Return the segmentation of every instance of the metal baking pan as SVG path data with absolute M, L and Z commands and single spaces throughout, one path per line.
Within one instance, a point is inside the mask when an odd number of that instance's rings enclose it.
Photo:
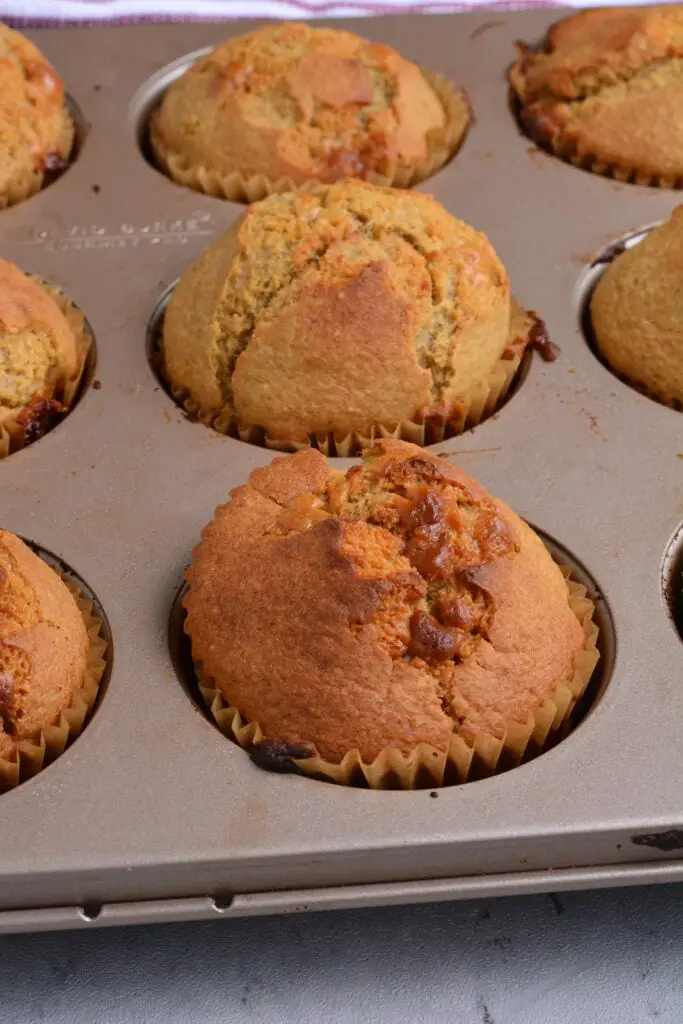
M 160 386 L 148 359 L 148 326 L 159 299 L 190 262 L 242 212 L 242 207 L 178 188 L 145 162 L 138 145 L 139 123 L 160 89 L 200 50 L 252 26 L 236 23 L 36 31 L 29 33 L 59 68 L 88 125 L 80 156 L 60 180 L 36 197 L 0 214 L 0 255 L 63 287 L 86 313 L 97 340 L 97 381 L 63 424 L 39 442 L 0 464 L 0 523 L 64 560 L 93 589 L 106 613 L 113 637 L 113 669 L 100 708 L 74 747 L 37 777 L 0 798 L 0 931 L 247 914 L 683 879 L 683 649 L 666 596 L 667 580 L 680 579 L 683 508 L 683 418 L 619 382 L 596 357 L 582 332 L 582 304 L 600 265 L 592 262 L 615 241 L 669 216 L 678 195 L 597 177 L 544 154 L 520 133 L 510 110 L 505 74 L 517 39 L 538 40 L 558 12 L 381 18 L 342 23 L 465 85 L 477 119 L 456 159 L 425 185 L 450 211 L 487 233 L 509 270 L 517 297 L 542 315 L 562 355 L 552 364 L 534 357 L 521 387 L 499 414 L 473 431 L 439 446 L 573 558 L 594 584 L 603 627 L 603 693 L 572 736 L 537 760 L 495 778 L 429 793 L 371 792 L 262 772 L 209 722 L 177 677 L 169 643 L 169 616 L 194 544 L 217 503 L 272 453 L 219 435 L 185 417 Z

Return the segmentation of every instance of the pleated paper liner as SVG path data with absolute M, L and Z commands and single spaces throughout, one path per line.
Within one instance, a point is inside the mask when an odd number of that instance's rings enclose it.
M 505 401 L 521 364 L 522 355 L 515 353 L 508 358 L 501 359 L 490 376 L 464 395 L 448 416 L 431 415 L 423 421 L 405 421 L 395 425 L 374 427 L 366 434 L 356 433 L 341 435 L 332 433 L 310 435 L 306 441 L 291 441 L 269 437 L 263 427 L 245 427 L 225 412 L 212 417 L 202 413 L 195 401 L 185 392 L 174 389 L 170 392 L 176 403 L 182 407 L 191 419 L 201 422 L 222 434 L 275 451 L 294 452 L 311 447 L 317 448 L 328 457 L 353 457 L 372 445 L 377 438 L 388 437 L 404 440 L 420 446 L 432 445 L 460 434 L 494 414 Z
M 29 198 L 41 191 L 43 187 L 53 179 L 49 171 L 38 167 L 30 170 L 18 180 L 10 182 L 6 190 L 0 193 L 0 210 L 4 210 Z M 58 155 L 67 162 L 72 152 L 75 135 L 75 126 L 71 114 L 67 111 L 61 136 L 58 146 Z
M 422 69 L 422 74 L 440 99 L 446 114 L 446 125 L 442 128 L 430 131 L 427 136 L 429 156 L 423 164 L 410 168 L 398 168 L 393 175 L 381 175 L 370 171 L 365 180 L 373 184 L 408 188 L 421 182 L 433 175 L 453 157 L 463 141 L 472 119 L 471 109 L 466 94 L 456 88 L 445 76 Z M 157 166 L 176 183 L 196 191 L 237 202 L 253 203 L 271 194 L 291 191 L 299 187 L 290 178 L 284 177 L 277 181 L 271 181 L 263 175 L 253 175 L 246 179 L 237 171 L 226 176 L 206 166 L 190 166 L 181 154 L 165 152 L 155 135 L 153 114 L 149 134 L 149 141 Z M 323 183 L 311 180 L 306 183 L 310 188 Z
M 305 441 L 291 441 L 269 437 L 264 428 L 243 425 L 224 410 L 216 415 L 206 415 L 186 391 L 171 388 L 170 392 L 174 400 L 191 418 L 225 435 L 279 452 L 292 452 L 315 446 L 328 457 L 353 457 L 372 445 L 377 438 L 389 437 L 404 440 L 424 447 L 435 444 L 461 434 L 493 415 L 505 402 L 513 386 L 533 329 L 540 321 L 534 314 L 525 312 L 517 302 L 513 300 L 509 346 L 489 376 L 463 394 L 448 415 L 431 414 L 423 420 L 409 421 L 391 425 L 378 425 L 365 434 L 313 434 Z M 158 366 L 162 367 L 163 359 L 160 354 Z
M 65 317 L 76 339 L 78 358 L 77 374 L 49 397 L 63 407 L 59 422 L 64 414 L 68 413 L 74 404 L 79 394 L 93 340 L 89 326 L 84 316 L 71 300 L 57 287 L 38 278 L 33 278 L 55 302 Z M 0 424 L 0 460 L 24 448 L 32 441 L 26 437 L 25 429 L 20 419 L 23 408 L 17 415 Z M 41 437 L 55 427 L 49 426 L 41 434 Z
M 95 705 L 106 666 L 105 659 L 107 644 L 103 636 L 103 624 L 94 611 L 92 602 L 85 597 L 78 586 L 68 579 L 63 577 L 65 584 L 74 597 L 83 618 L 89 641 L 89 650 L 86 675 L 83 683 L 73 694 L 69 705 L 62 711 L 54 724 L 43 729 L 37 738 L 23 740 L 18 743 L 15 760 L 0 759 L 0 793 L 7 791 L 39 773 L 42 769 L 61 755 L 69 744 L 80 735 Z
M 597 646 L 598 628 L 593 618 L 595 607 L 584 586 L 572 580 L 569 567 L 559 566 L 567 581 L 569 606 L 581 624 L 585 637 L 585 649 L 576 656 L 572 677 L 557 682 L 553 695 L 532 711 L 525 723 L 509 723 L 502 738 L 480 732 L 471 745 L 454 732 L 446 751 L 422 743 L 408 756 L 395 749 L 386 749 L 370 764 L 363 762 L 358 750 L 350 750 L 339 764 L 334 764 L 317 757 L 293 761 L 301 773 L 310 777 L 343 785 L 383 790 L 393 789 L 411 790 L 463 783 L 493 776 L 534 758 L 556 744 L 572 728 L 574 712 L 589 683 L 599 659 Z M 195 669 L 202 698 L 220 731 L 248 751 L 265 738 L 258 723 L 245 721 L 238 709 L 227 704 L 211 679 L 203 675 L 201 665 L 195 662 Z
M 555 155 L 564 161 L 576 167 L 620 182 L 648 187 L 667 189 L 683 189 L 683 175 L 660 175 L 600 159 L 581 144 L 581 140 L 570 132 L 562 131 L 547 144 Z
M 683 175 L 656 174 L 633 167 L 601 159 L 582 143 L 580 132 L 557 124 L 553 124 L 554 131 L 550 134 L 535 124 L 534 118 L 525 115 L 523 105 L 517 100 L 517 116 L 525 134 L 541 148 L 574 167 L 624 183 L 656 188 L 678 190 L 683 189 Z

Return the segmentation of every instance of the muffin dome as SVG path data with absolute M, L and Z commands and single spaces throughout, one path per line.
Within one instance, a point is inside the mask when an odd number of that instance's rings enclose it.
M 350 176 L 405 185 L 421 180 L 452 156 L 469 123 L 469 109 L 463 96 L 450 90 L 444 102 L 417 66 L 403 59 L 388 46 L 371 43 L 347 32 L 291 23 L 267 26 L 224 43 L 199 60 L 168 89 L 150 124 L 150 141 L 159 164 L 179 183 L 231 198 L 255 198 L 314 180 L 328 183 Z M 247 189 L 240 197 L 238 179 Z M 257 175 L 261 183 L 248 184 Z
M 27 443 L 41 434 L 52 418 L 62 410 L 61 399 L 65 390 L 78 376 L 80 369 L 79 343 L 71 326 L 55 301 L 41 285 L 14 265 L 0 260 L 0 441 L 3 433 L 20 438 Z
M 597 285 L 591 301 L 591 318 L 597 347 L 612 368 L 623 377 L 667 405 L 683 408 L 683 206 L 678 206 L 669 220 L 653 231 L 640 243 L 619 255 L 607 269 Z
M 538 537 L 510 510 L 452 464 L 406 443 L 385 439 L 344 475 L 331 470 L 320 453 L 310 450 L 275 460 L 269 467 L 255 470 L 204 530 L 187 576 L 186 627 L 200 671 L 244 720 L 257 723 L 264 738 L 294 745 L 310 744 L 318 757 L 337 765 L 353 750 L 368 764 L 388 749 L 412 756 L 422 744 L 445 755 L 454 734 L 471 749 L 531 736 L 536 712 L 543 710 L 549 723 L 564 716 L 555 703 L 561 680 L 570 680 L 586 645 L 586 634 L 570 603 L 567 582 Z
M 59 169 L 70 154 L 74 138 L 74 125 L 65 103 L 64 86 L 59 76 L 37 47 L 22 35 L 0 23 L 0 209 L 26 198 L 41 189 L 47 174 Z
M 527 49 L 511 71 L 511 83 L 521 102 L 521 117 L 531 137 L 550 146 L 557 154 L 601 173 L 613 173 L 615 177 L 668 187 L 683 186 L 683 4 L 637 8 L 620 7 L 589 10 L 563 20 L 550 29 L 543 53 Z
M 68 708 L 75 692 L 84 686 L 88 669 L 89 640 L 83 618 L 74 598 L 58 575 L 17 537 L 5 531 L 0 531 L 0 760 L 10 761 L 16 758 L 23 741 L 38 740 L 43 730 L 54 725 L 63 711 Z
M 437 415 L 448 418 L 495 369 L 510 342 L 518 339 L 519 318 L 511 316 L 510 288 L 506 273 L 486 237 L 450 215 L 431 197 L 350 181 L 274 196 L 252 206 L 238 223 L 214 243 L 182 277 L 169 303 L 163 327 L 163 366 L 173 391 L 188 394 L 200 417 L 209 421 L 234 419 L 241 427 L 261 427 L 271 439 L 303 443 L 312 435 L 345 435 Z

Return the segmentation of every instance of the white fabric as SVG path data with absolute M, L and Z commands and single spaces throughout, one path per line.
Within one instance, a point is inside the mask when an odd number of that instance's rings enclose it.
M 296 0 L 0 0 L 0 19 L 10 19 L 14 24 L 35 24 L 57 22 L 121 22 L 147 20 L 192 20 L 218 18 L 297 18 L 358 16 L 415 11 L 431 13 L 477 8 L 488 9 L 504 9 L 555 5 L 543 0 L 422 0 Z M 585 0 L 563 0 L 567 6 L 587 6 Z M 607 0 L 606 6 L 622 3 L 638 3 L 644 0 Z

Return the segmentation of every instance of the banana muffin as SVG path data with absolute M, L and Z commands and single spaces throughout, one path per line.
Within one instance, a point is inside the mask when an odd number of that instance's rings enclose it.
M 387 46 L 370 42 L 344 31 L 287 23 L 266 26 L 223 43 L 197 62 L 169 87 L 150 122 L 150 143 L 160 167 L 180 184 L 232 199 L 254 201 L 273 191 L 285 190 L 311 181 L 330 182 L 349 177 L 408 187 L 433 173 L 451 157 L 463 137 L 470 120 L 468 100 L 441 77 L 425 73 Z
M 65 102 L 65 90 L 59 75 L 36 46 L 21 34 L 0 23 L 0 209 L 20 201 L 40 190 L 48 176 L 64 168 L 72 149 L 74 138 L 74 124 Z
M 619 7 L 588 10 L 565 19 L 550 28 L 543 51 L 523 47 L 520 58 L 511 70 L 511 84 L 521 103 L 521 118 L 530 137 L 552 149 L 557 155 L 599 173 L 610 174 L 619 179 L 668 187 L 683 187 L 683 4 L 673 4 L 639 8 Z
M 599 280 L 592 298 L 590 311 L 596 346 L 610 366 L 621 376 L 664 404 L 683 410 L 683 206 L 678 206 L 668 220 L 649 234 L 643 241 L 619 254 Z
M 597 659 L 590 601 L 571 593 L 567 581 L 536 534 L 518 516 L 454 465 L 410 444 L 385 438 L 344 474 L 332 470 L 320 452 L 308 449 L 255 470 L 204 530 L 187 575 L 186 629 L 205 690 L 216 692 L 213 707 L 218 721 L 228 704 L 230 731 L 245 745 L 279 744 L 304 770 L 348 782 L 349 760 L 383 769 L 366 780 L 382 787 L 388 766 L 410 787 L 422 767 L 438 782 L 448 775 L 446 760 L 462 782 L 477 758 L 489 774 L 543 747 L 583 691 Z
M 68 408 L 78 384 L 89 344 L 82 317 L 69 302 L 55 290 L 30 277 L 13 264 L 0 260 L 0 457 L 36 440 L 56 424 Z
M 365 436 L 403 424 L 445 424 L 443 436 L 459 431 L 476 395 L 487 397 L 510 383 L 533 323 L 511 302 L 508 275 L 485 236 L 453 217 L 430 196 L 350 181 L 272 196 L 253 206 L 183 274 L 170 300 L 163 325 L 162 356 L 164 374 L 174 393 L 188 396 L 188 410 L 224 431 L 236 423 L 241 431 L 261 429 L 274 446 L 301 445 L 313 438 Z
M 2 762 L 17 762 L 26 743 L 39 745 L 44 731 L 56 725 L 61 716 L 71 705 L 74 696 L 88 681 L 90 644 L 83 616 L 74 597 L 58 574 L 13 534 L 0 530 L 0 788 L 4 788 Z

